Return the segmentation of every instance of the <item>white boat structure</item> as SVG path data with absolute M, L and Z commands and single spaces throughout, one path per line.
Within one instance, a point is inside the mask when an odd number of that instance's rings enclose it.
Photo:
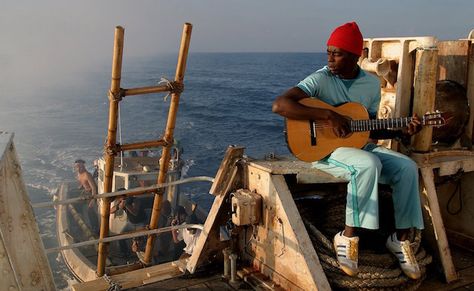
M 461 124 L 461 131 L 449 142 L 433 144 L 433 129 L 425 128 L 406 147 L 397 142 L 385 141 L 381 145 L 404 151 L 419 164 L 421 178 L 420 188 L 427 229 L 415 239 L 417 254 L 424 276 L 416 281 L 404 276 L 394 259 L 387 256 L 383 250 L 361 250 L 361 258 L 375 259 L 361 263 L 361 271 L 357 277 L 347 277 L 337 267 L 329 238 L 333 228 L 339 228 L 344 222 L 336 219 L 345 202 L 337 197 L 347 182 L 312 168 L 309 164 L 290 157 L 269 157 L 260 161 L 245 156 L 243 147 L 229 146 L 215 178 L 196 176 L 195 180 L 213 181 L 209 193 L 214 196 L 214 202 L 203 226 L 191 225 L 157 228 L 166 186 L 187 182 L 181 179 L 168 183 L 169 163 L 172 153 L 173 132 L 180 92 L 169 85 L 132 89 L 120 89 L 120 73 L 124 31 L 119 27 L 116 32 L 110 101 L 109 132 L 104 157 L 100 164 L 103 173 L 98 175 L 102 186 L 99 196 L 85 198 L 65 197 L 48 204 L 59 206 L 58 220 L 64 221 L 68 207 L 79 200 L 96 199 L 100 201 L 101 228 L 99 238 L 81 242 L 72 242 L 66 228 L 57 233 L 62 245 L 45 252 L 64 252 L 66 262 L 83 262 L 69 267 L 83 270 L 83 282 L 73 285 L 72 290 L 116 290 L 134 288 L 149 290 L 192 288 L 203 290 L 231 290 L 252 287 L 256 290 L 322 290 L 341 289 L 400 290 L 415 289 L 448 290 L 473 285 L 474 259 L 474 232 L 470 224 L 474 217 L 474 203 L 472 198 L 474 162 L 472 147 L 474 118 L 474 107 L 453 109 L 440 102 L 436 84 L 445 81 L 454 82 L 465 89 L 463 98 L 468 105 L 474 103 L 474 44 L 472 38 L 452 41 L 440 41 L 433 37 L 381 38 L 365 39 L 366 54 L 360 59 L 360 66 L 380 77 L 382 84 L 382 99 L 379 115 L 386 118 L 422 114 L 440 106 L 454 118 L 461 111 L 468 111 L 468 117 Z M 4 271 L 0 283 L 0 290 L 54 290 L 54 284 L 22 180 L 18 159 L 15 153 L 11 134 L 0 132 L 0 265 Z M 161 140 L 122 145 L 116 143 L 117 107 L 122 98 L 132 95 L 172 91 L 169 116 L 166 131 Z M 141 195 L 152 192 L 154 200 L 147 229 L 124 234 L 111 235 L 110 203 L 113 197 Z M 203 228 L 191 256 L 181 260 L 154 265 L 151 259 L 157 233 L 188 227 Z M 129 173 L 114 159 L 118 153 L 150 147 L 162 147 L 162 156 L 149 165 L 158 176 L 155 184 L 143 187 L 130 188 L 133 176 L 149 175 L 142 171 L 145 161 L 128 161 Z M 112 268 L 109 245 L 112 241 L 147 235 L 147 244 L 140 263 Z M 190 24 L 185 24 L 175 81 L 182 84 L 191 30 Z M 85 253 L 74 250 L 87 245 L 97 261 L 81 258 Z M 460 195 L 460 211 L 450 211 L 453 195 Z M 186 280 L 190 275 L 200 273 L 200 279 Z M 117 191 L 123 185 L 127 190 Z M 448 98 L 447 105 L 454 102 Z
M 23 178 L 19 160 L 13 140 L 14 134 L 0 131 L 0 268 L 1 272 L 0 285 L 0 290 L 54 290 L 55 286 L 50 267 L 44 249 L 37 224 L 31 207 Z
M 57 235 L 59 245 L 66 246 L 83 241 L 96 240 L 98 236 L 91 227 L 92 223 L 97 225 L 97 221 L 91 223 L 88 212 L 92 211 L 99 212 L 100 208 L 96 207 L 89 209 L 83 198 L 81 203 L 56 205 Z M 149 156 L 140 157 L 136 156 L 117 159 L 114 169 L 112 188 L 114 192 L 120 189 L 128 189 L 155 184 L 158 173 L 159 157 Z M 79 248 L 68 249 L 60 251 L 70 271 L 79 282 L 89 281 L 96 278 L 97 246 L 90 245 Z M 132 254 L 127 256 L 116 241 L 111 244 L 110 254 L 107 260 L 107 266 L 113 269 L 119 267 L 132 269 L 139 266 L 138 262 L 140 258 Z M 145 230 L 145 224 L 132 224 L 127 216 L 127 212 L 121 210 L 109 216 L 109 230 L 112 235 L 122 234 L 132 229 L 138 229 Z M 56 198 L 60 201 L 64 201 L 81 198 L 82 191 L 78 187 L 77 180 L 61 184 Z M 173 148 L 173 157 L 170 161 L 167 182 L 171 182 L 179 180 L 181 173 L 181 156 L 179 148 Z M 184 202 L 180 200 L 177 185 L 167 186 L 163 199 L 169 201 L 169 205 L 174 205 L 173 209 Z M 141 198 L 141 208 L 145 213 L 145 220 L 149 220 L 153 203 L 153 197 L 151 193 Z M 98 195 L 103 193 L 103 185 L 105 161 L 101 158 L 98 162 Z M 169 256 L 163 261 L 172 260 Z M 98 217 L 97 213 L 92 217 Z

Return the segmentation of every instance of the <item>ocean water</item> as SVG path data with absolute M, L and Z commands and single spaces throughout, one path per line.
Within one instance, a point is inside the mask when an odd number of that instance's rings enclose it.
M 191 53 L 188 59 L 185 81 L 185 91 L 181 96 L 174 135 L 184 148 L 183 156 L 188 167 L 187 176 L 215 176 L 228 145 L 244 145 L 246 155 L 258 158 L 271 153 L 278 155 L 289 155 L 283 131 L 283 118 L 271 112 L 272 101 L 277 96 L 326 63 L 324 53 Z M 10 107 L 0 106 L 0 130 L 15 132 L 15 140 L 30 197 L 33 202 L 50 201 L 62 180 L 73 179 L 72 164 L 78 158 L 85 159 L 87 168 L 91 169 L 93 160 L 101 156 L 107 131 L 108 101 L 106 94 L 110 83 L 110 64 L 104 63 L 79 74 L 80 82 L 63 83 L 37 91 L 31 96 L 16 96 L 17 92 L 9 92 Z M 122 142 L 156 139 L 163 135 L 170 99 L 164 100 L 164 94 L 154 94 L 146 96 L 129 96 L 121 104 Z M 127 88 L 156 85 L 162 76 L 173 80 L 177 56 L 169 54 L 152 57 L 125 57 L 122 76 L 122 87 Z M 53 209 L 35 209 L 42 238 L 46 248 L 56 246 L 55 214 Z M 59 254 L 52 254 L 49 258 L 58 288 L 65 288 L 71 277 Z M 181 187 L 182 193 L 208 201 L 212 198 L 208 193 L 210 184 L 202 182 Z

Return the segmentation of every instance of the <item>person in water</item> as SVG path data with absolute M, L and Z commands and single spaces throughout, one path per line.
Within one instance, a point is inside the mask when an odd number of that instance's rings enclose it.
M 97 195 L 97 186 L 93 177 L 87 170 L 85 167 L 85 161 L 81 159 L 77 159 L 74 164 L 74 169 L 76 173 L 76 178 L 79 183 L 79 189 L 83 189 L 81 195 L 87 196 L 91 196 L 93 197 Z M 90 221 L 90 225 L 93 232 L 98 234 L 98 218 L 96 207 L 95 199 L 91 199 L 88 204 L 88 217 Z
M 334 236 L 334 246 L 341 269 L 351 277 L 358 273 L 358 246 L 360 229 L 379 229 L 378 183 L 389 184 L 392 188 L 396 231 L 386 240 L 386 247 L 398 258 L 402 271 L 412 279 L 420 278 L 421 274 L 419 266 L 410 246 L 409 235 L 411 228 L 424 229 L 419 195 L 418 172 L 416 163 L 406 156 L 402 154 L 377 145 L 375 140 L 369 140 L 363 148 L 340 147 L 321 160 L 313 163 L 314 167 L 349 181 L 347 188 L 346 205 L 345 228 Z M 351 134 L 349 118 L 329 109 L 315 108 L 303 105 L 299 102 L 305 98 L 315 98 L 334 106 L 349 102 L 358 102 L 366 108 L 371 118 L 375 118 L 379 107 L 381 96 L 379 78 L 361 69 L 357 64 L 363 49 L 363 38 L 358 26 L 354 21 L 338 27 L 332 33 L 327 42 L 327 59 L 328 65 L 316 71 L 276 98 L 272 108 L 273 112 L 291 119 L 324 121 L 333 127 L 334 134 L 339 138 L 343 138 Z M 390 130 L 380 130 L 371 132 L 371 138 L 381 139 L 410 136 L 418 132 L 421 128 L 419 118 L 415 115 L 407 127 L 400 131 Z

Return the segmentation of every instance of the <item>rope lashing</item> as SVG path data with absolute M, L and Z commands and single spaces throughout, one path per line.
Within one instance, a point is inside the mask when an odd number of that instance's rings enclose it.
M 171 81 L 168 79 L 164 77 L 161 77 L 159 82 L 157 83 L 160 84 L 166 84 L 169 88 L 170 91 L 168 92 L 166 96 L 164 96 L 164 101 L 167 101 L 168 96 L 171 94 L 180 94 L 183 92 L 184 88 L 184 84 L 181 82 L 175 81 Z
M 104 153 L 109 156 L 116 156 L 119 151 L 120 151 L 120 147 L 119 145 L 107 146 L 105 143 L 104 148 Z
M 108 96 L 110 101 L 121 101 L 124 96 L 125 96 L 125 92 L 124 89 L 120 88 L 118 92 L 115 92 L 115 93 L 110 90 L 108 92 Z

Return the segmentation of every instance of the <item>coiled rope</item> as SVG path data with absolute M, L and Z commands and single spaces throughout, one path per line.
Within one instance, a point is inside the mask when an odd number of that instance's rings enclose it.
M 303 199 L 296 202 L 306 227 L 327 277 L 332 287 L 338 289 L 375 290 L 415 290 L 419 287 L 426 276 L 426 265 L 432 262 L 432 257 L 426 253 L 420 245 L 421 240 L 421 236 L 420 232 L 415 232 L 412 236 L 413 242 L 411 246 L 415 254 L 423 276 L 417 280 L 413 280 L 404 275 L 399 266 L 397 259 L 385 249 L 385 240 L 391 232 L 381 229 L 380 233 L 374 234 L 379 236 L 379 239 L 374 239 L 383 247 L 379 247 L 375 250 L 367 247 L 359 249 L 359 271 L 357 276 L 352 277 L 345 274 L 339 267 L 333 247 L 332 240 L 335 234 L 344 228 L 345 210 L 345 193 L 332 193 L 329 195 L 325 195 L 324 199 L 314 199 L 310 200 L 317 204 L 316 206 Z M 313 210 L 317 207 L 318 211 Z

